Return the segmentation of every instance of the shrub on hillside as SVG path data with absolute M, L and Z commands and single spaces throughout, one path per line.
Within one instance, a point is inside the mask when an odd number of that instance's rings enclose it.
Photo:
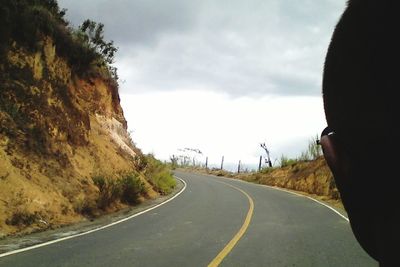
M 133 173 L 131 173 L 123 176 L 120 181 L 121 189 L 121 201 L 128 204 L 137 204 L 141 195 L 146 193 L 147 191 L 144 183 L 143 183 L 138 175 Z
M 145 174 L 149 181 L 158 192 L 162 194 L 169 194 L 176 185 L 176 181 L 167 165 L 163 163 L 159 160 L 155 158 L 151 153 L 145 156 L 147 162 L 145 170 Z
M 18 210 L 12 214 L 11 218 L 10 218 L 6 220 L 6 224 L 16 226 L 29 226 L 31 225 L 41 218 L 39 214 L 37 212 L 33 213 L 28 212 L 24 210 Z
M 136 155 L 135 154 L 134 161 L 136 169 L 140 172 L 145 170 L 148 164 L 148 161 L 146 156 L 141 153 L 140 153 Z
M 75 212 L 89 217 L 95 217 L 97 208 L 97 204 L 95 201 L 85 198 L 78 198 L 73 204 L 73 208 Z
M 134 173 L 128 173 L 119 178 L 115 178 L 103 176 L 102 175 L 93 177 L 92 180 L 99 190 L 99 194 L 97 200 L 97 207 L 104 210 L 110 206 L 114 203 L 118 201 L 128 204 L 137 204 L 139 201 L 139 197 L 147 192 L 147 190 L 144 184 L 140 179 L 138 175 Z
M 113 203 L 120 198 L 121 194 L 121 188 L 118 182 L 114 179 L 109 177 L 101 176 L 94 176 L 93 179 L 94 184 L 98 187 L 99 191 L 99 195 L 97 200 L 97 204 L 98 208 L 103 209 L 103 210 L 110 206 Z

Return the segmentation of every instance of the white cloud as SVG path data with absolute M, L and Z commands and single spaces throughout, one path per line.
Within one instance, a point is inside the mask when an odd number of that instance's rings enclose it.
M 258 158 L 264 151 L 259 147 L 259 142 L 266 142 L 270 150 L 273 159 L 279 158 L 282 154 L 292 157 L 297 156 L 306 149 L 309 140 L 323 128 L 325 123 L 323 114 L 322 99 L 318 97 L 265 97 L 256 99 L 247 97 L 232 98 L 225 94 L 202 91 L 177 91 L 171 92 L 128 95 L 123 94 L 121 98 L 125 116 L 128 120 L 128 126 L 133 132 L 133 138 L 145 153 L 153 152 L 157 157 L 166 160 L 180 148 L 198 148 L 209 158 L 209 162 L 218 164 L 223 154 L 227 163 L 235 163 L 241 160 L 245 164 L 257 164 Z
M 105 23 L 106 36 L 114 40 L 119 49 L 116 63 L 122 79 L 127 82 L 120 87 L 123 93 L 145 92 L 143 88 L 154 91 L 173 91 L 200 87 L 229 94 L 236 97 L 246 96 L 259 97 L 267 94 L 282 95 L 319 95 L 324 57 L 332 31 L 345 5 L 345 1 L 321 0 L 294 1 L 290 0 L 266 0 L 230 1 L 196 0 L 192 1 L 176 0 L 165 2 L 152 0 L 146 1 L 130 0 L 101 1 L 85 0 L 61 0 L 60 5 L 69 9 L 67 15 L 76 25 L 88 17 Z
M 145 152 L 153 152 L 162 159 L 166 159 L 179 148 L 188 147 L 200 148 L 209 156 L 210 162 L 219 163 L 221 156 L 225 155 L 227 163 L 236 164 L 238 160 L 256 165 L 261 151 L 258 143 L 266 140 L 274 159 L 283 154 L 292 157 L 297 156 L 307 146 L 309 139 L 321 130 L 325 123 L 321 92 L 323 62 L 332 32 L 345 6 L 345 0 L 305 0 L 301 1 L 285 0 L 193 0 L 149 1 L 129 0 L 60 0 L 60 6 L 68 8 L 67 17 L 76 25 L 88 17 L 105 24 L 106 37 L 114 40 L 119 49 L 116 60 L 122 82 L 120 87 L 122 104 L 128 124 L 134 131 L 134 139 Z

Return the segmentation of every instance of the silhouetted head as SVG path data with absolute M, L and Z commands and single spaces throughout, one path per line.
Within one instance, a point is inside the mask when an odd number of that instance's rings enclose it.
M 396 1 L 374 0 L 365 0 L 363 1 L 350 1 L 348 7 L 337 25 L 326 57 L 323 81 L 323 95 L 326 118 L 328 124 L 348 147 L 362 149 L 366 146 L 365 141 L 379 143 L 395 133 L 398 108 L 396 93 L 400 86 L 400 44 L 398 36 L 400 23 L 398 16 L 400 10 Z
M 387 237 L 393 224 L 394 216 L 398 216 L 397 207 L 396 212 L 390 211 L 398 202 L 397 197 L 398 173 L 396 166 L 399 145 L 396 139 L 398 135 L 396 131 L 399 111 L 399 106 L 396 92 L 400 87 L 400 43 L 397 36 L 400 30 L 400 21 L 398 17 L 400 4 L 393 0 L 350 1 L 335 29 L 326 57 L 323 80 L 323 96 L 325 112 L 328 128 L 321 139 L 325 157 L 333 173 L 345 207 L 348 212 L 353 230 L 360 243 L 371 256 L 378 258 L 389 251 L 386 245 L 391 242 Z M 394 235 L 398 235 L 399 229 Z M 385 247 L 385 253 L 381 247 Z

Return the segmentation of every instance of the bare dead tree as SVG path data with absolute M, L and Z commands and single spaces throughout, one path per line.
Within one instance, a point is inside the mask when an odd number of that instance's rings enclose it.
M 266 142 L 260 144 L 260 145 L 265 151 L 267 155 L 267 162 L 265 163 L 268 163 L 269 167 L 272 167 L 272 163 L 270 159 L 270 153 L 265 143 Z

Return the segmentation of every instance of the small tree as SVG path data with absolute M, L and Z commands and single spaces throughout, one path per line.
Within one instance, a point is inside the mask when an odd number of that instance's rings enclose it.
M 118 80 L 117 68 L 111 65 L 114 63 L 115 55 L 118 50 L 114 45 L 113 41 L 108 42 L 104 41 L 104 24 L 95 22 L 91 20 L 87 19 L 80 26 L 77 34 L 82 41 L 91 49 L 98 55 L 98 62 L 97 62 L 99 66 L 106 66 L 112 78 L 116 81 Z
M 88 44 L 92 48 L 99 54 L 104 58 L 105 63 L 110 64 L 114 63 L 114 56 L 118 49 L 114 45 L 113 41 L 108 42 L 104 41 L 104 24 L 95 22 L 91 20 L 87 19 L 82 24 L 79 29 L 84 35 L 84 39 Z

